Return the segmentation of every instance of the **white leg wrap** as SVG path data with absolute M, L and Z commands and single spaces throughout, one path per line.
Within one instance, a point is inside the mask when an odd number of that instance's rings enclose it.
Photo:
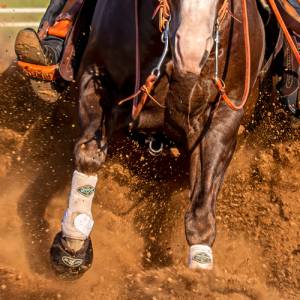
M 190 247 L 189 260 L 189 268 L 194 269 L 199 269 L 212 270 L 213 266 L 213 256 L 211 247 L 207 245 L 194 245 Z
M 69 204 L 62 221 L 62 228 L 63 236 L 73 239 L 84 240 L 88 238 L 91 232 L 94 223 L 91 210 L 92 206 L 92 202 L 94 197 L 95 189 L 97 182 L 97 176 L 89 176 L 85 174 L 75 171 L 73 174 L 71 190 L 69 198 Z

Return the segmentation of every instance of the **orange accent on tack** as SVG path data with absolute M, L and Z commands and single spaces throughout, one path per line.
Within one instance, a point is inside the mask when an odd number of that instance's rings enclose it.
M 251 53 L 250 44 L 249 23 L 247 5 L 247 0 L 241 0 L 242 4 L 243 24 L 244 41 L 246 66 L 245 71 L 245 81 L 244 92 L 240 104 L 235 104 L 228 96 L 225 87 L 225 83 L 219 78 L 215 78 L 215 84 L 219 91 L 221 97 L 229 107 L 233 110 L 237 111 L 243 109 L 247 101 L 250 92 L 251 76 Z
M 168 0 L 158 0 L 159 3 L 153 14 L 152 19 L 159 13 L 159 28 L 161 32 L 163 32 L 166 26 L 166 25 L 170 18 L 171 14 L 170 9 L 171 11 L 170 6 Z
M 297 61 L 300 66 L 300 54 L 291 36 L 283 19 L 274 0 L 268 0 L 271 7 L 283 32 L 286 39 Z
M 48 35 L 56 36 L 57 37 L 65 39 L 70 30 L 72 26 L 72 21 L 67 19 L 63 19 L 65 20 L 60 20 L 58 21 L 52 26 L 48 29 Z
M 26 76 L 37 79 L 48 81 L 53 81 L 57 79 L 58 77 L 58 65 L 45 66 L 37 65 L 20 61 L 17 62 L 17 63 L 19 67 Z

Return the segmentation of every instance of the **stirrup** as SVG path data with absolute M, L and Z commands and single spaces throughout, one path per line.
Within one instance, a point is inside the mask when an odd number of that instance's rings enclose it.
M 56 102 L 59 98 L 61 93 L 56 89 L 55 84 L 60 77 L 59 72 L 59 65 L 45 66 L 36 65 L 20 61 L 18 60 L 17 65 L 22 73 L 27 77 L 30 78 L 30 82 L 33 90 L 36 94 L 38 98 L 47 103 L 52 103 Z
M 55 81 L 59 76 L 59 68 L 58 64 L 56 65 L 45 66 L 43 65 L 38 65 L 21 61 L 18 61 L 17 63 L 21 71 L 27 76 L 31 78 L 47 81 Z
M 23 74 L 30 79 L 30 83 L 33 90 L 39 99 L 45 102 L 50 103 L 54 103 L 60 98 L 61 92 L 57 89 L 56 84 L 60 80 L 56 81 L 60 78 L 59 69 L 59 65 L 47 66 L 41 66 L 23 62 L 19 61 L 18 60 L 17 65 Z

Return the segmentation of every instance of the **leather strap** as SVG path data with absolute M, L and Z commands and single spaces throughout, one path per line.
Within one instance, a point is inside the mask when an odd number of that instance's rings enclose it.
M 281 28 L 288 43 L 298 63 L 299 65 L 300 63 L 300 54 L 292 38 L 282 17 L 274 0 L 268 0 L 273 11 Z
M 62 78 L 67 81 L 74 81 L 75 73 L 73 66 L 74 64 L 73 60 L 76 55 L 75 46 L 76 42 L 79 38 L 82 31 L 81 24 L 81 20 L 85 17 L 82 12 L 85 10 L 82 8 L 86 6 L 84 5 L 89 5 L 90 1 L 81 0 L 76 2 L 76 6 L 80 4 L 80 7 L 76 15 L 73 16 L 73 25 L 70 32 L 66 38 L 64 50 L 60 64 L 59 71 Z
M 240 104 L 236 105 L 228 96 L 226 92 L 225 83 L 219 78 L 215 78 L 215 83 L 220 93 L 221 97 L 225 102 L 231 109 L 236 111 L 242 109 L 246 103 L 247 102 L 250 90 L 251 76 L 251 51 L 250 46 L 249 25 L 247 5 L 247 0 L 241 0 L 242 2 L 243 27 L 244 35 L 245 58 L 246 62 L 245 77 L 245 83 L 243 95 Z

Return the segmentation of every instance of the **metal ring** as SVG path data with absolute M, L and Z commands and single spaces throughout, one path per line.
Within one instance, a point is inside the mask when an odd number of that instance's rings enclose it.
M 164 146 L 164 145 L 161 141 L 159 147 L 160 148 L 155 149 L 157 148 L 153 147 L 155 142 L 157 142 L 157 140 L 153 139 L 151 139 L 149 143 L 149 152 L 151 155 L 156 156 L 160 155 L 163 150 Z
M 157 67 L 153 69 L 151 73 L 151 75 L 153 75 L 157 77 L 157 79 L 160 75 L 160 69 Z

